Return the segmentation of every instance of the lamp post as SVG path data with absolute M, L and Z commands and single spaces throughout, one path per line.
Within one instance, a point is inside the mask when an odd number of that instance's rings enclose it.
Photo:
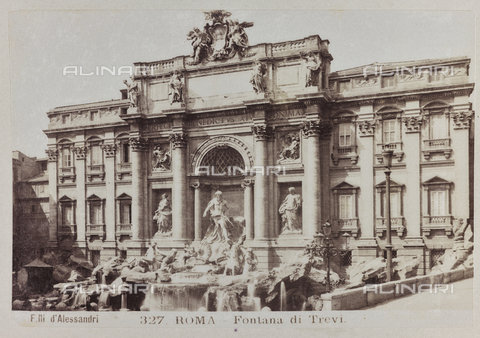
M 307 247 L 307 251 L 311 251 L 312 255 L 322 256 L 326 261 L 327 265 L 326 286 L 326 291 L 329 292 L 331 291 L 330 272 L 330 258 L 335 256 L 345 254 L 348 250 L 348 242 L 350 235 L 346 233 L 342 236 L 346 238 L 346 245 L 342 251 L 334 247 L 330 238 L 331 232 L 331 223 L 327 220 L 323 226 L 323 234 L 318 232 L 315 236 L 315 243 L 311 247 Z
M 391 234 L 391 219 L 390 215 L 391 209 L 390 205 L 391 200 L 390 193 L 390 179 L 391 171 L 390 169 L 392 164 L 393 150 L 384 150 L 382 154 L 383 158 L 383 162 L 385 166 L 385 171 L 384 171 L 386 179 L 385 192 L 386 196 L 385 203 L 386 232 L 387 240 L 386 246 L 387 254 L 387 282 L 392 281 L 392 247 L 393 249 Z

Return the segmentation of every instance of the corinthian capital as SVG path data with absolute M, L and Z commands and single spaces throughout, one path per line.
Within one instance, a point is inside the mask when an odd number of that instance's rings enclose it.
M 171 142 L 173 149 L 179 148 L 186 147 L 188 138 L 188 134 L 183 132 L 178 132 L 180 133 L 172 133 L 169 137 L 169 141 Z
M 257 140 L 268 140 L 274 137 L 274 127 L 269 126 L 265 125 L 256 125 L 251 127 L 252 132 Z
M 140 136 L 134 136 L 129 138 L 129 144 L 133 152 L 134 151 L 145 151 L 148 147 L 148 139 L 145 138 Z
M 470 123 L 473 116 L 473 111 L 462 111 L 458 112 L 452 112 L 450 115 L 454 125 L 454 129 L 467 129 L 470 127 Z
M 403 117 L 403 121 L 405 125 L 406 129 L 406 131 L 411 133 L 415 132 L 419 132 L 421 130 L 421 126 L 423 122 L 423 118 L 420 116 L 406 116 L 408 117 Z
M 55 148 L 49 148 L 51 149 L 46 149 L 45 151 L 48 157 L 48 161 L 51 162 L 56 162 L 58 157 L 58 150 Z

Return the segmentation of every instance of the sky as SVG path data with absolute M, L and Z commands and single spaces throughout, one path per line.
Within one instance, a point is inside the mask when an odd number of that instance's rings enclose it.
M 12 150 L 18 150 L 29 156 L 44 157 L 48 139 L 43 132 L 48 126 L 47 112 L 55 107 L 121 98 L 119 90 L 125 88 L 123 81 L 129 76 L 109 74 L 86 76 L 62 75 L 66 66 L 81 66 L 84 73 L 90 73 L 98 66 L 112 67 L 130 66 L 135 62 L 157 61 L 191 53 L 191 46 L 185 35 L 194 27 L 202 28 L 205 22 L 202 10 L 165 10 L 160 11 L 20 11 L 10 12 L 9 19 L 11 107 L 12 133 Z M 330 52 L 334 58 L 330 70 L 335 71 L 377 62 L 403 61 L 464 56 L 471 58 L 474 66 L 475 40 L 475 18 L 473 12 L 463 11 L 252 11 L 232 10 L 231 18 L 254 22 L 254 26 L 246 29 L 250 45 L 294 40 L 317 34 L 322 38 L 330 40 Z

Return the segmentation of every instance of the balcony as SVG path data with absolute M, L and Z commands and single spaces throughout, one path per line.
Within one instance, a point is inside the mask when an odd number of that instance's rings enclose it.
M 391 229 L 392 231 L 396 231 L 398 236 L 401 237 L 403 236 L 406 228 L 405 227 L 403 223 L 404 223 L 404 217 L 391 217 Z M 381 237 L 383 236 L 387 229 L 386 224 L 386 218 L 382 217 L 377 217 L 376 221 L 375 232 L 377 236 Z
M 385 151 L 392 150 L 398 162 L 402 161 L 404 153 L 403 150 L 403 146 L 402 142 L 392 142 L 388 143 L 380 143 L 376 145 L 376 157 L 379 164 L 383 164 L 383 158 L 382 153 Z
M 59 171 L 59 179 L 60 183 L 65 183 L 65 179 L 69 179 L 73 182 L 75 182 L 76 176 L 75 167 L 71 166 L 72 167 L 60 167 L 58 173 Z
M 61 240 L 66 237 L 70 237 L 74 240 L 76 239 L 77 233 L 77 229 L 76 225 L 60 225 L 58 228 L 57 237 Z
M 116 238 L 118 239 L 122 237 L 123 236 L 132 236 L 132 225 L 130 224 L 117 224 L 116 227 Z
M 353 218 L 349 219 L 341 219 L 333 220 L 333 228 L 332 233 L 334 237 L 338 237 L 340 232 L 348 232 L 352 235 L 351 236 L 356 238 L 357 237 L 359 232 L 358 223 L 358 218 Z
M 103 181 L 105 177 L 104 165 L 90 165 L 88 166 L 87 167 L 87 179 L 92 182 L 94 177 L 98 177 Z
M 348 146 L 334 146 L 333 148 L 333 152 L 331 156 L 334 164 L 336 167 L 338 164 L 340 159 L 350 159 L 352 165 L 356 165 L 358 161 L 358 156 L 356 152 L 356 145 L 352 145 Z
M 446 159 L 449 159 L 451 155 L 452 151 L 450 144 L 451 139 L 448 138 L 444 139 L 438 139 L 424 140 L 423 148 L 422 152 L 425 159 L 425 161 L 429 159 L 432 153 L 443 153 Z
M 425 236 L 430 236 L 432 230 L 444 230 L 446 235 L 448 236 L 452 235 L 453 230 L 452 223 L 452 216 L 423 216 L 423 222 L 422 231 Z
M 87 229 L 86 234 L 87 240 L 90 240 L 92 237 L 97 236 L 101 239 L 103 240 L 105 237 L 105 225 L 103 224 L 99 225 L 87 225 Z
M 131 163 L 118 163 L 117 166 L 117 177 L 120 181 L 122 179 L 124 175 L 131 174 Z

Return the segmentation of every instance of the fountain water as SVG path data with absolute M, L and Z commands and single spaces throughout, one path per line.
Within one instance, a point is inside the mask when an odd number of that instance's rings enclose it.
M 207 309 L 208 307 L 208 294 L 206 301 L 204 294 L 209 285 L 180 283 L 151 284 L 149 289 L 146 294 L 144 302 L 142 307 L 151 311 L 196 311 L 207 303 Z
M 285 284 L 282 280 L 280 287 L 280 311 L 287 311 L 286 292 Z
M 104 273 L 102 273 L 101 278 L 101 283 L 102 285 L 106 285 L 107 284 L 106 281 L 106 277 Z

